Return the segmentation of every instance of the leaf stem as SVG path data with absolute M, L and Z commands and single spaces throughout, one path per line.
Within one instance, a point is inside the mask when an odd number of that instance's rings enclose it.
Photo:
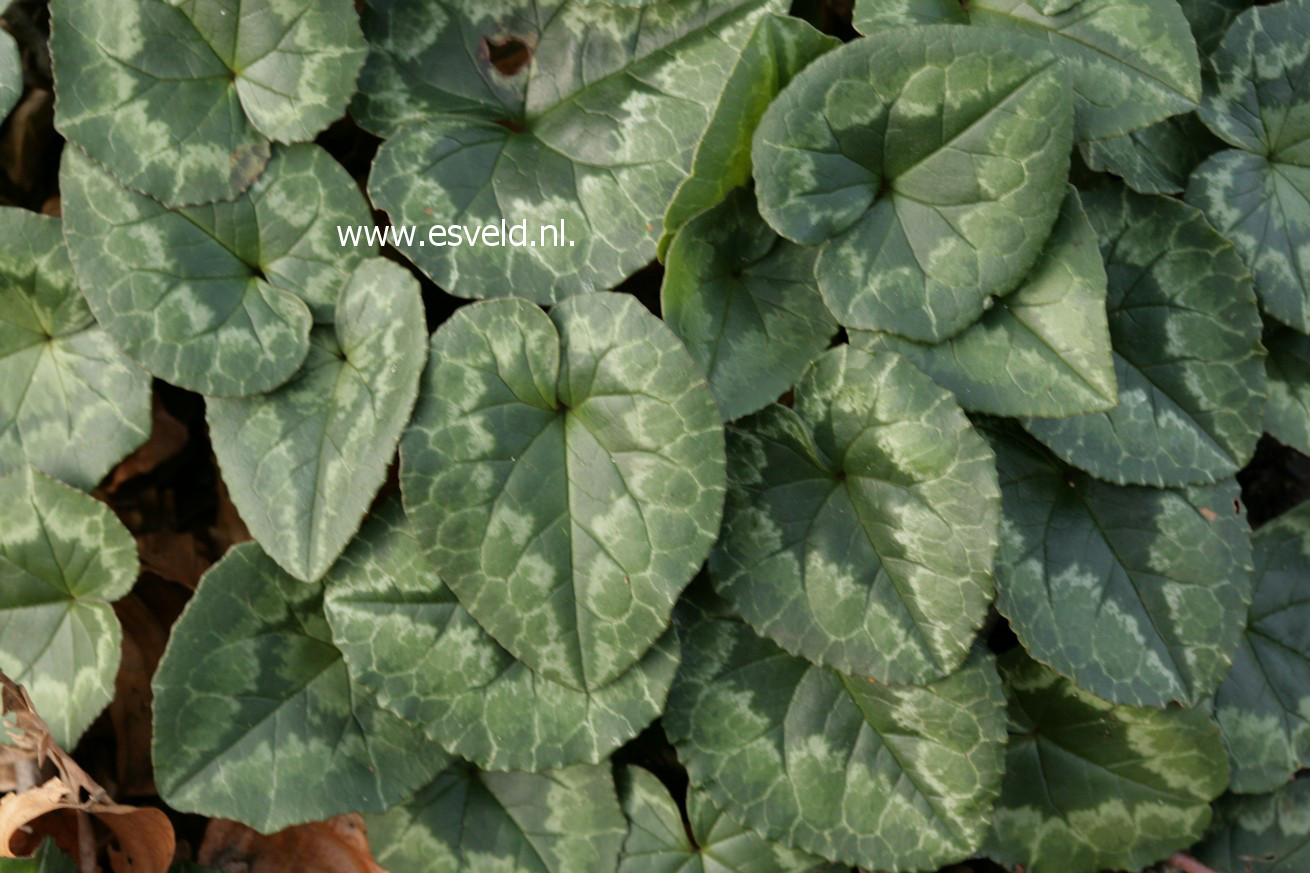
M 1182 873 L 1217 873 L 1213 869 L 1201 863 L 1189 855 L 1180 852 L 1171 856 L 1167 862 L 1168 865 L 1176 869 Z

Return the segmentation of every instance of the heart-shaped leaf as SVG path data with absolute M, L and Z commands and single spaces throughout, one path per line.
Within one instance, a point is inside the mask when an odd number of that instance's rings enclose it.
M 126 595 L 137 578 L 138 564 L 135 544 L 130 534 L 104 504 L 25 465 L 0 480 L 0 670 L 27 687 L 36 708 L 49 725 L 51 737 L 62 748 L 70 749 L 115 695 L 114 681 L 121 658 L 122 631 L 111 603 Z
M 1269 353 L 1266 359 L 1266 372 L 1268 380 L 1268 400 L 1265 407 L 1264 427 L 1273 437 L 1305 454 L 1310 454 L 1310 337 L 1292 330 L 1271 325 L 1267 329 L 1263 341 Z
M 677 596 L 702 563 L 718 534 L 724 489 L 723 431 L 713 399 L 695 364 L 670 330 L 627 294 L 577 295 L 553 307 L 549 316 L 526 301 L 510 299 L 463 307 L 434 333 L 415 419 L 403 438 L 401 483 L 407 511 L 430 560 L 467 610 L 506 649 L 542 676 L 578 689 L 598 690 L 635 664 L 665 631 Z
M 152 683 L 154 698 L 153 757 L 160 794 L 176 810 L 234 819 L 265 833 L 351 811 L 382 812 L 428 782 L 449 760 L 419 729 L 382 709 L 352 681 L 322 613 L 323 585 L 303 583 L 286 574 L 252 542 L 234 547 L 206 574 L 173 631 Z
M 685 825 L 678 805 L 657 777 L 645 769 L 629 765 L 619 773 L 620 799 L 629 823 L 618 873 L 805 873 L 830 866 L 825 860 L 766 839 L 754 831 L 737 823 L 714 806 L 705 792 L 691 787 L 687 791 L 686 803 L 688 820 Z
M 1071 115 L 1068 78 L 1054 56 L 1038 43 L 973 27 L 905 28 L 890 36 L 851 42 L 819 59 L 798 74 L 766 111 L 755 134 L 752 154 L 761 214 L 782 236 L 803 244 L 822 244 L 815 273 L 821 292 L 837 320 L 848 327 L 884 330 L 922 341 L 940 342 L 982 315 L 988 296 L 1013 291 L 1034 264 L 1059 212 L 1068 167 Z
M 1140 193 L 1170 194 L 1184 192 L 1193 169 L 1224 145 L 1205 126 L 1194 112 L 1173 117 L 1122 136 L 1080 143 L 1080 154 L 1091 169 L 1120 176 L 1127 186 Z
M 127 186 L 173 207 L 236 198 L 261 174 L 270 156 L 269 139 L 286 143 L 310 140 L 344 112 L 366 52 L 351 0 L 75 0 L 63 0 L 53 10 L 51 49 L 57 91 L 56 122 L 58 129 Z
M 670 630 L 635 666 L 595 692 L 579 691 L 541 677 L 501 648 L 469 615 L 427 562 L 396 500 L 387 503 L 373 516 L 325 579 L 327 618 L 353 678 L 377 697 L 379 703 L 409 721 L 423 725 L 429 736 L 454 753 L 486 769 L 536 771 L 580 763 L 597 763 L 659 716 L 679 662 L 676 636 Z
M 383 484 L 401 434 L 413 410 L 426 354 L 425 319 L 417 281 L 404 269 L 380 258 L 361 263 L 342 290 L 334 324 L 313 329 L 309 355 L 298 375 L 272 393 L 207 401 L 207 418 L 214 449 L 235 506 L 264 550 L 294 577 L 311 582 L 322 576 L 355 534 L 375 494 Z
M 0 31 L 0 121 L 1 123 L 17 103 L 23 91 L 23 71 L 17 43 L 7 31 Z
M 951 673 L 965 660 L 994 593 L 992 568 L 996 554 L 1000 503 L 992 453 L 947 392 L 892 352 L 875 356 L 840 346 L 815 361 L 795 390 L 794 409 L 775 404 L 729 430 L 730 485 L 721 538 L 709 563 L 715 587 L 751 625 L 788 651 L 837 669 L 894 682 L 924 681 Z
M 751 192 L 740 189 L 685 224 L 668 250 L 661 299 L 662 316 L 707 375 L 724 420 L 736 419 L 773 401 L 793 384 L 810 361 L 827 347 L 837 327 L 813 280 L 814 252 L 779 238 L 759 217 Z
M 1242 641 L 1236 652 L 1232 669 L 1214 695 L 1214 712 L 1227 746 L 1232 770 L 1232 790 L 1251 794 L 1278 788 L 1310 761 L 1310 603 L 1304 596 L 1305 579 L 1310 578 L 1310 504 L 1303 504 L 1263 526 L 1253 538 L 1255 567 L 1252 602 Z
M 663 723 L 690 775 L 692 784 L 706 791 L 718 807 L 765 836 L 840 862 L 890 872 L 929 869 L 973 854 L 985 836 L 987 815 L 999 787 L 1004 732 L 1003 693 L 990 659 L 927 686 L 887 686 L 864 676 L 850 676 L 792 657 L 733 618 L 703 617 L 684 635 L 684 663 L 671 695 Z
M 367 818 L 369 840 L 377 861 L 391 873 L 484 873 L 574 873 L 615 870 L 626 828 L 608 763 L 599 766 L 581 765 L 540 774 L 483 772 L 460 764 L 444 772 L 408 802 L 384 815 Z
M 1297 873 L 1310 865 L 1310 845 L 1306 824 L 1310 814 L 1310 780 L 1298 779 L 1272 793 L 1256 796 L 1227 795 L 1214 804 L 1215 816 L 1205 838 L 1193 851 L 1196 858 L 1220 873 Z
M 0 387 L 0 474 L 26 462 L 85 491 L 94 487 L 116 463 L 145 441 L 151 428 L 150 377 L 124 356 L 95 322 L 77 286 L 60 231 L 60 220 L 17 209 L 0 207 Z
M 1250 594 L 1251 553 L 1247 523 L 1237 512 L 1239 491 L 1235 482 L 1178 490 L 1112 486 L 1065 467 L 1020 433 L 992 431 L 1003 495 L 1002 539 L 997 567 L 998 607 L 1031 654 L 1097 695 L 1118 703 L 1162 706 L 1174 700 L 1190 705 L 1208 696 L 1227 673 L 1237 647 Z
M 652 10 L 555 0 L 548 4 L 511 0 L 492 7 L 424 0 L 372 1 L 363 20 L 372 48 L 354 113 L 365 127 L 389 138 L 379 152 L 368 184 L 371 196 L 396 224 L 418 226 L 416 239 L 396 246 L 445 289 L 464 297 L 517 295 L 546 304 L 578 292 L 609 289 L 654 258 L 665 208 L 688 172 L 693 152 L 762 14 L 786 8 L 780 0 L 672 0 Z M 429 225 L 496 226 L 496 235 L 457 245 L 429 234 Z M 507 247 L 499 224 L 526 223 L 527 244 Z
M 1213 482 L 1234 475 L 1252 457 L 1260 432 L 1266 391 L 1260 318 L 1246 270 L 1231 245 L 1216 233 L 1196 209 L 1168 197 L 1136 194 L 1116 185 L 1091 191 L 1082 199 L 1096 231 L 1109 280 L 1107 305 L 1119 399 L 1118 406 L 1108 411 L 1066 418 L 1026 420 L 1024 426 L 1064 460 L 1107 481 L 1163 486 L 1177 486 Z
M 289 380 L 308 354 L 311 320 L 330 321 L 352 269 L 373 253 L 366 247 L 341 247 L 335 227 L 370 224 L 369 209 L 353 180 L 325 151 L 311 144 L 278 149 L 261 179 L 235 201 L 173 210 L 124 188 L 77 148 L 65 149 L 60 177 L 66 237 L 77 278 L 98 321 L 123 349 L 156 376 L 187 389 L 216 397 L 266 392 Z
M 1106 279 L 1095 236 L 1074 189 L 1069 188 L 1058 220 L 1038 262 L 1018 290 L 999 299 L 976 323 L 946 342 L 929 346 L 884 333 L 852 332 L 852 343 L 875 352 L 892 351 L 903 355 L 952 392 L 965 410 L 1000 415 L 1070 415 L 1112 408 L 1118 401 L 1105 309 Z
M 1000 660 L 1009 704 L 1010 733 L 1003 790 L 994 813 L 986 854 L 1007 867 L 1019 865 L 1031 873 L 1092 873 L 1104 869 L 1137 870 L 1189 845 L 1201 835 L 1210 819 L 1210 804 L 1227 786 L 1227 774 L 1222 745 L 1214 725 L 1200 711 L 1174 708 L 1162 710 L 1108 704 L 1015 650 Z

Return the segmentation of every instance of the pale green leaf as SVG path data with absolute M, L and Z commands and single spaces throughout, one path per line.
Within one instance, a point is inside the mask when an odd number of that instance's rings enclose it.
M 704 617 L 684 635 L 684 661 L 663 722 L 690 774 L 691 784 L 706 791 L 717 807 L 767 837 L 834 860 L 893 873 L 934 868 L 973 854 L 985 835 L 988 812 L 1000 786 L 1004 732 L 1003 693 L 990 658 L 927 686 L 891 686 L 824 668 L 787 654 L 735 619 Z
M 17 103 L 23 92 L 23 70 L 17 42 L 7 31 L 0 30 L 0 121 L 1 123 Z
M 837 669 L 894 682 L 926 681 L 951 673 L 965 660 L 995 592 L 992 572 L 997 546 L 1000 502 L 992 453 L 948 393 L 894 353 L 875 355 L 839 346 L 813 363 L 795 390 L 794 409 L 775 404 L 729 430 L 729 492 L 721 537 L 709 560 L 715 588 L 754 628 L 788 651 Z
M 1105 869 L 1137 870 L 1189 845 L 1201 835 L 1210 819 L 1210 803 L 1227 785 L 1227 770 L 1217 729 L 1200 711 L 1174 708 L 1161 710 L 1109 704 L 1015 651 L 1000 660 L 1009 704 L 1010 731 L 1003 791 L 996 807 L 985 854 L 1006 866 L 1022 865 L 1026 873 L 1093 873 Z
M 1214 231 L 1198 210 L 1169 197 L 1135 194 L 1117 185 L 1099 188 L 1082 197 L 1089 218 L 1096 231 L 1110 283 L 1106 301 L 1118 392 L 1118 406 L 1108 411 L 1059 419 L 1028 419 L 1023 425 L 1064 460 L 1109 482 L 1175 486 L 1213 482 L 1233 475 L 1249 461 L 1259 438 L 1266 392 L 1260 319 L 1248 274 L 1231 244 Z
M 1266 359 L 1266 372 L 1268 380 L 1268 398 L 1265 408 L 1265 428 L 1271 436 L 1305 454 L 1310 455 L 1310 337 L 1289 329 L 1276 327 L 1266 331 L 1264 341 L 1269 353 Z
M 95 322 L 77 286 L 57 219 L 8 207 L 0 209 L 0 387 L 0 474 L 27 462 L 77 487 L 90 491 L 119 460 L 146 441 L 151 427 L 150 378 L 126 357 Z
M 175 810 L 237 820 L 265 833 L 351 811 L 382 812 L 428 782 L 449 760 L 419 729 L 386 711 L 352 681 L 322 613 L 323 585 L 303 583 L 286 574 L 252 542 L 233 547 L 205 576 L 172 633 L 154 679 L 153 762 L 160 795 Z
M 1310 780 L 1299 779 L 1272 793 L 1256 796 L 1227 795 L 1215 804 L 1215 817 L 1204 840 L 1192 850 L 1197 859 L 1210 866 L 1218 873 L 1302 873 L 1310 864 Z
M 482 772 L 461 763 L 444 772 L 410 801 L 382 816 L 367 818 L 369 842 L 378 863 L 391 873 L 593 873 L 615 871 L 626 825 L 618 803 L 608 763 L 596 766 L 582 765 L 539 774 Z
M 314 328 L 305 365 L 293 379 L 271 393 L 239 398 L 210 398 L 207 403 L 207 419 L 217 459 L 237 510 L 265 551 L 289 573 L 307 582 L 321 578 L 356 532 L 375 495 L 384 482 L 402 432 L 412 413 L 426 356 L 426 328 L 418 283 L 405 269 L 380 258 L 361 263 L 342 290 L 333 325 Z
M 782 0 L 674 0 L 640 8 L 578 3 L 574 0 L 507 0 L 481 5 L 428 0 L 372 1 L 365 11 L 364 26 L 372 45 L 353 112 L 363 126 L 390 139 L 380 149 L 369 180 L 370 195 L 395 223 L 418 226 L 417 236 L 396 246 L 448 292 L 465 297 L 517 295 L 547 304 L 579 292 L 610 289 L 655 257 L 664 210 L 689 171 L 695 146 L 715 111 L 728 98 L 723 93 L 760 18 L 769 11 L 785 11 Z M 428 236 L 433 225 L 496 226 L 494 236 L 453 246 L 450 236 Z M 525 225 L 527 245 L 506 246 L 500 222 Z
M 524 300 L 490 301 L 462 308 L 434 333 L 415 417 L 401 444 L 401 482 L 406 509 L 430 560 L 467 610 L 502 646 L 542 676 L 578 689 L 600 689 L 633 665 L 665 631 L 676 598 L 704 560 L 719 531 L 724 490 L 723 431 L 711 393 L 694 362 L 670 330 L 630 296 L 606 293 L 574 296 L 553 307 L 549 316 Z
M 27 689 L 37 710 L 50 727 L 52 739 L 62 748 L 70 749 L 115 695 L 114 681 L 121 657 L 121 629 L 111 603 L 126 595 L 136 580 L 138 564 L 135 544 L 130 534 L 104 504 L 25 465 L 0 480 L 0 670 Z
M 1020 433 L 994 433 L 1003 498 L 1002 539 L 997 566 L 998 608 L 1032 655 L 1098 696 L 1120 703 L 1159 706 L 1175 700 L 1189 705 L 1208 697 L 1228 671 L 1240 638 L 1250 594 L 1251 550 L 1246 520 L 1237 512 L 1238 488 L 1232 480 L 1211 486 L 1171 490 L 1106 484 L 1065 467 Z
M 1090 169 L 1120 176 L 1129 187 L 1141 193 L 1173 194 L 1185 191 L 1191 172 L 1203 161 L 1224 145 L 1204 126 L 1194 112 L 1173 117 L 1122 136 L 1080 143 L 1080 153 Z
M 1055 57 L 1037 42 L 976 28 L 945 26 L 904 29 L 844 45 L 806 67 L 768 108 L 756 131 L 752 154 L 761 214 L 780 235 L 803 244 L 822 244 L 815 269 L 819 287 L 836 320 L 849 327 L 884 330 L 922 341 L 937 342 L 958 332 L 982 314 L 989 296 L 1013 291 L 1034 264 L 1059 212 L 1069 160 L 1071 105 L 1068 79 Z
M 597 763 L 659 716 L 679 662 L 676 635 L 670 630 L 636 665 L 596 692 L 579 691 L 541 677 L 501 648 L 469 615 L 427 562 L 396 500 L 379 509 L 326 577 L 326 615 L 353 678 L 385 707 L 415 723 L 450 751 L 486 769 L 537 771 L 578 763 Z
M 889 350 L 903 355 L 952 392 L 965 410 L 1001 415 L 1070 415 L 1112 408 L 1118 401 L 1105 307 L 1106 277 L 1097 245 L 1097 238 L 1080 204 L 1077 192 L 1069 187 L 1059 218 L 1038 262 L 1018 290 L 997 300 L 979 321 L 948 341 L 937 345 L 920 344 L 886 333 L 852 332 L 852 343 L 878 353 Z
M 110 336 L 149 372 L 176 385 L 208 395 L 227 396 L 266 392 L 289 380 L 308 355 L 311 320 L 331 321 L 341 292 L 355 266 L 372 254 L 368 247 L 341 247 L 335 227 L 372 223 L 368 207 L 350 175 L 317 145 L 278 148 L 266 171 L 247 193 L 234 201 L 174 210 L 124 188 L 77 148 L 64 149 L 60 178 L 66 237 L 73 266 L 91 309 Z
M 661 315 L 706 373 L 725 421 L 756 411 L 777 398 L 793 384 L 810 361 L 828 346 L 837 326 L 819 294 L 813 278 L 814 253 L 777 236 L 759 217 L 750 191 L 738 190 L 685 224 L 668 250 L 661 294 Z

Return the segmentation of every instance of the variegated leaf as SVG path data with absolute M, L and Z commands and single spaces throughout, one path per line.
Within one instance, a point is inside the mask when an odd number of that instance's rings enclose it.
M 64 149 L 60 178 L 66 237 L 78 280 L 97 319 L 114 340 L 151 373 L 178 386 L 216 397 L 266 392 L 284 383 L 298 370 L 308 354 L 311 321 L 330 321 L 352 269 L 372 253 L 367 247 L 341 247 L 335 226 L 370 223 L 369 209 L 353 180 L 325 151 L 311 144 L 278 149 L 261 179 L 234 201 L 174 210 L 124 188 L 77 148 Z
M 7 31 L 0 31 L 0 121 L 1 123 L 17 103 L 23 91 L 23 71 L 17 43 Z
M 767 109 L 755 133 L 752 155 L 761 215 L 784 237 L 803 244 L 822 244 L 815 269 L 819 287 L 836 320 L 848 327 L 884 330 L 921 341 L 938 342 L 958 332 L 982 314 L 989 296 L 1013 291 L 1034 264 L 1058 214 L 1068 167 L 1071 108 L 1068 78 L 1054 56 L 1036 41 L 963 27 L 913 28 L 847 44 L 807 66 Z
M 838 328 L 819 294 L 813 278 L 814 253 L 777 236 L 759 217 L 751 192 L 739 189 L 685 224 L 668 250 L 661 294 L 661 314 L 708 376 L 724 420 L 733 420 L 761 408 L 779 397 L 795 382 L 808 363 L 826 348 Z
M 410 795 L 444 767 L 449 759 L 421 730 L 386 711 L 352 681 L 322 613 L 323 585 L 303 583 L 286 574 L 252 542 L 234 547 L 207 572 L 173 631 L 152 683 L 154 696 L 153 757 L 160 795 L 175 810 L 237 820 L 265 833 L 351 811 L 382 812 Z
M 413 423 L 402 440 L 401 482 L 406 508 L 428 557 L 467 610 L 503 647 L 542 676 L 578 689 L 597 690 L 631 668 L 666 630 L 676 598 L 703 561 L 718 534 L 724 490 L 723 431 L 711 393 L 693 361 L 669 329 L 627 294 L 575 295 L 552 308 L 549 316 L 523 299 L 491 301 L 462 308 L 435 332 Z
M 1188 21 L 1196 41 L 1199 53 L 1203 61 L 1207 59 L 1219 45 L 1232 22 L 1240 13 L 1252 5 L 1252 0 L 1178 0 L 1184 14 Z
M 878 30 L 915 25 L 950 24 L 968 24 L 968 17 L 961 0 L 855 0 L 852 20 L 853 26 L 862 34 L 871 34 Z
M 61 0 L 53 6 L 51 48 L 57 93 L 56 124 L 61 133 L 106 167 L 121 183 L 173 207 L 235 198 L 259 177 L 270 157 L 269 139 L 287 143 L 309 140 L 344 112 L 366 52 L 351 0 Z
M 671 630 L 633 667 L 596 691 L 578 691 L 538 675 L 499 646 L 469 615 L 427 562 L 396 500 L 381 506 L 326 578 L 326 614 L 353 678 L 385 707 L 419 726 L 451 752 L 489 770 L 539 771 L 579 763 L 598 763 L 660 715 L 679 661 L 676 635 Z
M 1214 482 L 1235 474 L 1253 455 L 1260 433 L 1266 386 L 1259 314 L 1247 272 L 1230 243 L 1213 230 L 1199 211 L 1170 197 L 1139 195 L 1117 186 L 1106 186 L 1086 194 L 1082 200 L 1099 239 L 1109 281 L 1107 304 L 1119 403 L 1109 411 L 1065 418 L 1025 420 L 1024 426 L 1064 460 L 1107 481 L 1167 487 Z
M 1081 155 L 1091 170 L 1119 175 L 1127 186 L 1140 193 L 1171 194 L 1183 192 L 1194 169 L 1223 145 L 1199 119 L 1195 113 L 1186 113 L 1118 137 L 1082 142 L 1080 146 Z
M 354 113 L 363 126 L 389 138 L 379 152 L 369 182 L 370 195 L 395 223 L 419 226 L 415 240 L 396 246 L 442 287 L 464 298 L 516 295 L 546 304 L 572 294 L 611 288 L 655 257 L 665 208 L 689 172 L 695 147 L 716 109 L 728 99 L 723 93 L 762 15 L 786 9 L 782 0 L 677 0 L 641 7 L 583 4 L 573 0 L 504 0 L 488 5 L 426 0 L 371 1 L 363 21 L 372 46 Z M 496 226 L 495 242 L 449 244 L 449 237 L 428 237 L 429 225 Z M 499 227 L 503 220 L 507 227 L 525 222 L 528 245 L 506 246 Z
M 994 594 L 992 568 L 996 554 L 999 499 L 993 455 L 947 392 L 892 352 L 876 356 L 840 346 L 817 359 L 795 389 L 794 409 L 775 404 L 729 429 L 729 492 L 720 539 L 710 558 L 714 586 L 754 628 L 790 652 L 843 671 L 895 682 L 927 681 L 953 672 L 965 659 Z
M 684 634 L 684 661 L 663 722 L 689 772 L 692 785 L 706 791 L 716 806 L 766 837 L 833 860 L 894 873 L 933 868 L 971 855 L 985 837 L 987 816 L 1000 784 L 1004 733 L 1003 694 L 990 658 L 927 686 L 891 686 L 814 665 L 783 651 L 736 619 L 705 616 Z
M 1191 705 L 1209 696 L 1227 673 L 1237 647 L 1250 594 L 1251 552 L 1247 523 L 1241 516 L 1236 482 L 1174 490 L 1105 484 L 1062 465 L 1021 433 L 989 429 L 996 449 L 1003 497 L 1002 539 L 997 566 L 998 607 L 1032 655 L 1097 695 L 1117 703 L 1162 706 L 1173 700 Z
M 124 355 L 95 322 L 77 286 L 57 219 L 6 206 L 0 209 L 0 387 L 0 474 L 27 462 L 85 491 L 94 487 L 116 463 L 145 441 L 151 428 L 150 378 Z
M 1310 779 L 1299 779 L 1272 793 L 1255 796 L 1227 795 L 1215 804 L 1215 816 L 1204 840 L 1192 850 L 1197 859 L 1211 867 L 1217 873 L 1302 873 L 1310 864 Z
M 1310 454 L 1310 337 L 1290 329 L 1271 325 L 1267 327 L 1263 341 L 1269 352 L 1266 362 L 1266 372 L 1268 380 L 1268 398 L 1265 408 L 1264 427 L 1273 437 L 1305 454 Z
M 107 507 L 87 495 L 25 466 L 0 479 L 0 670 L 28 689 L 37 710 L 50 726 L 52 739 L 62 748 L 70 749 L 115 695 L 114 681 L 121 658 L 122 631 L 111 604 L 128 593 L 137 578 L 138 562 L 134 539 Z
M 852 331 L 852 344 L 875 352 L 892 351 L 903 355 L 952 392 L 965 410 L 1000 415 L 1070 415 L 1108 409 L 1118 402 L 1105 305 L 1106 276 L 1097 245 L 1096 234 L 1088 222 L 1075 190 L 1070 186 L 1055 227 L 1036 266 L 1017 291 L 998 299 L 980 320 L 955 337 L 937 345 L 921 344 L 886 333 Z
M 367 817 L 370 845 L 377 860 L 390 873 L 574 873 L 615 871 L 625 828 L 609 765 L 581 765 L 540 774 L 483 772 L 461 763 L 444 772 L 412 799 L 384 815 Z
M 271 393 L 237 398 L 209 398 L 207 418 L 216 455 L 235 506 L 257 540 L 288 573 L 307 582 L 321 578 L 354 535 L 385 478 L 400 436 L 412 413 L 426 356 L 426 328 L 418 283 L 405 269 L 378 257 L 360 264 L 342 289 L 333 325 L 316 327 L 310 337 L 310 351 L 304 366 L 290 381 Z
M 1173 708 L 1161 710 L 1109 704 L 1015 651 L 1000 660 L 1009 704 L 1010 733 L 1003 790 L 996 807 L 985 853 L 1007 867 L 1021 864 L 1027 873 L 1093 873 L 1105 869 L 1137 870 L 1189 845 L 1201 835 L 1210 819 L 1210 803 L 1227 785 L 1227 770 L 1217 730 L 1201 711 Z

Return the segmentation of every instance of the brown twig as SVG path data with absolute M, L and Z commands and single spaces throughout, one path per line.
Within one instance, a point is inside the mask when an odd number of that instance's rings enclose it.
M 1180 852 L 1175 854 L 1168 859 L 1167 864 L 1182 873 L 1217 873 L 1213 869 L 1203 864 L 1199 861 L 1189 855 Z

